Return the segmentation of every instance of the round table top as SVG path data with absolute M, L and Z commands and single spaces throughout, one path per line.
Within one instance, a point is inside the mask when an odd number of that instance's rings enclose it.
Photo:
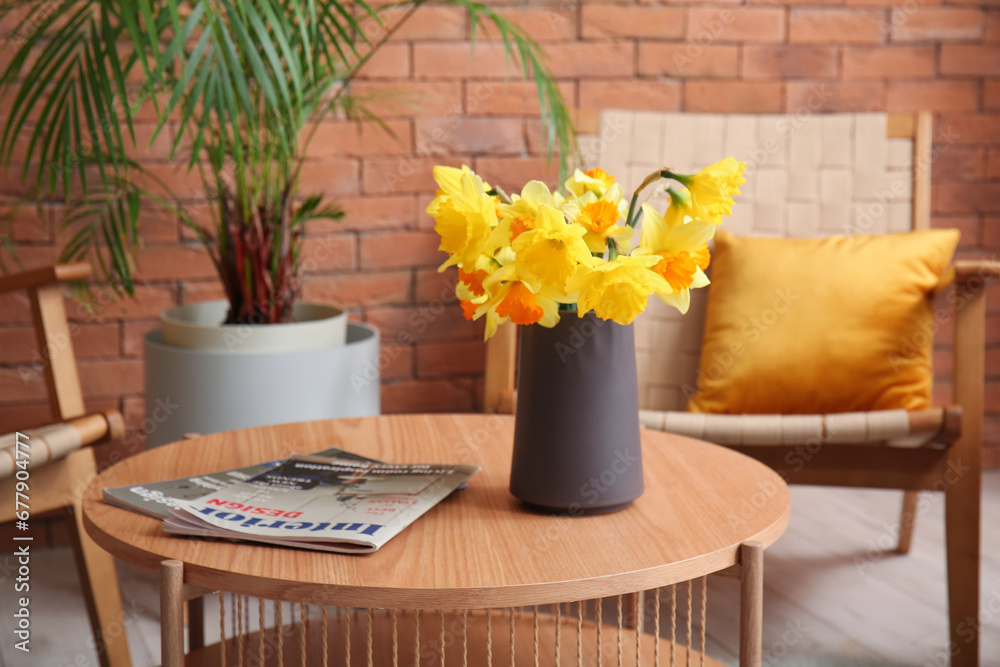
M 121 559 L 153 571 L 167 558 L 183 561 L 185 583 L 273 599 L 344 606 L 408 608 L 479 608 L 542 604 L 620 595 L 688 580 L 737 564 L 741 542 L 758 541 L 768 547 L 784 532 L 789 516 L 789 493 L 784 481 L 766 466 L 732 450 L 672 434 L 642 430 L 645 493 L 624 511 L 594 516 L 556 516 L 528 512 L 508 491 L 514 420 L 506 415 L 399 415 L 290 424 L 233 431 L 188 440 L 138 454 L 111 467 L 89 484 L 83 503 L 86 530 L 99 545 Z M 474 463 L 483 469 L 469 480 L 468 488 L 455 492 L 371 555 L 349 555 L 167 535 L 158 520 L 102 502 L 101 488 L 145 483 L 246 466 L 298 452 L 312 452 L 333 446 L 392 463 Z

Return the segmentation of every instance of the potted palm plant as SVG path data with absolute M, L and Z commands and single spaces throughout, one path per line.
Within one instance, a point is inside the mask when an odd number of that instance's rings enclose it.
M 242 343 L 267 326 L 280 328 L 308 315 L 295 305 L 300 289 L 304 227 L 310 220 L 343 216 L 335 203 L 299 190 L 299 174 L 317 123 L 330 116 L 377 121 L 377 115 L 351 94 L 351 82 L 364 65 L 425 0 L 407 0 L 375 9 L 362 0 L 15 0 L 1 0 L 0 20 L 23 16 L 11 36 L 18 41 L 0 80 L 0 94 L 11 102 L 0 140 L 0 159 L 6 168 L 23 154 L 21 173 L 33 201 L 60 201 L 66 238 L 60 260 L 91 259 L 107 287 L 125 295 L 134 293 L 134 260 L 144 201 L 170 208 L 197 236 L 208 251 L 228 298 L 209 324 L 220 329 L 222 356 L 242 356 L 238 365 L 245 369 L 251 355 Z M 544 65 L 543 53 L 524 31 L 485 5 L 469 0 L 443 0 L 467 9 L 473 41 L 484 25 L 496 30 L 509 54 L 536 83 L 551 153 L 557 145 L 562 160 L 574 151 L 572 128 L 556 82 Z M 199 175 L 213 207 L 213 225 L 201 228 L 169 188 L 135 160 L 137 116 L 151 113 L 156 121 L 151 143 L 172 123 L 176 129 L 169 156 Z M 258 410 L 244 395 L 234 399 L 240 427 Z M 305 336 L 320 353 L 336 346 L 337 333 Z M 203 356 L 194 360 L 193 376 L 200 384 L 219 371 L 206 369 Z M 147 382 L 176 367 L 177 359 L 147 370 Z M 213 387 L 208 411 L 217 412 L 224 397 Z M 157 346 L 177 348 L 158 340 L 147 341 L 147 364 Z M 360 330 L 353 333 L 377 353 L 377 341 Z M 291 414 L 291 418 L 341 416 L 341 408 L 323 414 Z M 287 386 L 277 392 L 294 404 L 308 387 L 288 397 Z M 388 10 L 395 16 L 392 27 L 384 26 L 379 14 Z M 372 21 L 380 26 L 373 37 L 359 22 Z M 157 437 L 171 439 L 181 433 L 161 427 Z M 230 395 L 242 380 L 221 380 Z M 278 360 L 273 368 L 288 376 L 291 366 Z M 358 394 L 345 377 L 340 393 Z M 190 397 L 179 412 L 194 409 L 199 400 Z M 194 423 L 183 429 L 219 430 Z M 156 396 L 147 383 L 147 404 Z M 370 363 L 363 365 L 370 387 Z M 257 404 L 267 406 L 276 400 L 268 397 Z M 306 361 L 304 369 L 324 368 Z M 284 332 L 276 338 L 288 348 Z M 258 360 L 270 353 L 253 351 Z

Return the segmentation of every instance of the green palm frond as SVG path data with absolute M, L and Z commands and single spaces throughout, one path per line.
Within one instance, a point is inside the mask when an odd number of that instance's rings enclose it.
M 184 218 L 182 203 L 140 187 L 151 178 L 130 158 L 136 147 L 135 123 L 140 111 L 153 109 L 156 121 L 150 142 L 159 140 L 168 126 L 177 126 L 168 154 L 201 174 L 208 193 L 215 193 L 221 204 L 214 234 L 198 229 L 228 289 L 243 273 L 224 266 L 232 242 L 249 249 L 254 240 L 237 241 L 240 225 L 274 242 L 259 247 L 297 257 L 302 223 L 314 217 L 340 218 L 343 212 L 313 196 L 298 198 L 298 173 L 313 124 L 333 114 L 388 126 L 360 100 L 352 100 L 349 83 L 424 0 L 411 0 L 375 9 L 363 0 L 348 3 L 332 0 L 0 0 L 0 21 L 16 10 L 24 15 L 5 45 L 14 54 L 0 77 L 0 94 L 12 102 L 0 136 L 0 165 L 18 169 L 38 199 L 63 202 L 70 235 L 62 259 L 92 257 L 110 284 L 130 294 L 134 289 L 132 260 L 143 201 L 169 205 Z M 556 148 L 563 168 L 576 150 L 572 125 L 557 83 L 545 66 L 544 53 L 525 31 L 486 5 L 470 0 L 443 0 L 467 10 L 473 41 L 486 26 L 497 32 L 510 59 L 536 87 L 551 158 Z M 371 44 L 360 22 L 401 6 L 408 12 Z M 272 259 L 255 263 L 287 271 L 288 263 Z M 255 231 L 252 226 L 275 225 L 280 229 Z M 27 158 L 16 163 L 25 147 Z
M 449 0 L 449 4 L 456 4 L 466 8 L 469 15 L 471 39 L 474 48 L 478 30 L 490 24 L 498 31 L 507 56 L 514 58 L 521 68 L 523 77 L 527 80 L 533 79 L 540 104 L 540 116 L 545 133 L 548 157 L 551 161 L 555 147 L 559 150 L 561 171 L 564 175 L 570 159 L 576 156 L 578 149 L 571 119 L 558 84 L 545 64 L 546 57 L 540 46 L 519 26 L 511 22 L 486 5 L 470 0 Z

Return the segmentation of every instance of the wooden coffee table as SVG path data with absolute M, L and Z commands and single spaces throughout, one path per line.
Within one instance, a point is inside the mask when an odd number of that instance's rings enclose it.
M 761 649 L 762 550 L 782 535 L 789 517 L 789 494 L 781 477 L 760 463 L 725 448 L 663 432 L 643 431 L 642 438 L 646 492 L 631 507 L 617 513 L 579 517 L 543 515 L 527 511 L 507 492 L 514 418 L 494 415 L 401 415 L 260 427 L 206 436 L 147 451 L 115 465 L 89 484 L 83 505 L 86 530 L 100 546 L 127 562 L 162 573 L 164 665 L 184 665 L 182 601 L 215 590 L 281 601 L 353 608 L 354 625 L 305 623 L 302 635 L 331 630 L 330 645 L 353 637 L 358 664 L 394 664 L 386 652 L 419 643 L 419 632 L 444 639 L 444 627 L 462 628 L 463 639 L 441 653 L 463 653 L 455 664 L 470 664 L 467 651 L 489 644 L 498 664 L 507 664 L 510 649 L 532 661 L 540 650 L 552 652 L 553 635 L 562 645 L 560 663 L 586 661 L 569 648 L 596 634 L 600 651 L 601 628 L 591 620 L 578 624 L 564 603 L 626 595 L 669 586 L 731 568 L 742 580 L 741 665 L 759 665 Z M 471 463 L 483 467 L 465 489 L 452 495 L 372 555 L 349 556 L 252 544 L 174 537 L 163 532 L 157 520 L 103 503 L 100 489 L 206 473 L 280 458 L 294 452 L 312 452 L 332 446 L 390 462 Z M 645 663 L 659 647 L 655 638 L 627 629 L 626 655 Z M 219 647 L 199 648 L 197 639 L 187 663 L 218 661 Z M 604 642 L 622 647 L 621 629 L 605 631 Z M 408 648 L 401 664 L 413 664 L 413 649 Z M 519 640 L 508 642 L 507 627 Z M 493 642 L 491 631 L 506 633 Z M 553 664 L 551 653 L 541 664 Z M 548 605 L 540 616 L 537 605 Z M 318 639 L 306 651 L 315 652 Z

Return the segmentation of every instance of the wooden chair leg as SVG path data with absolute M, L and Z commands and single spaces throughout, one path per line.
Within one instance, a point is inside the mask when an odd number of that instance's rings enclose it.
M 947 467 L 944 475 L 945 493 L 945 530 L 952 667 L 976 667 L 979 663 L 979 608 L 981 505 L 985 351 L 985 298 L 983 285 L 970 281 L 961 284 L 957 291 L 954 351 L 954 373 L 953 382 L 955 403 L 961 407 L 961 437 L 949 447 Z
M 127 637 L 127 625 L 121 602 L 121 595 L 113 557 L 104 551 L 85 534 L 81 521 L 81 512 L 71 510 L 75 527 L 73 539 L 74 552 L 81 584 L 95 641 L 95 646 L 101 667 L 132 667 Z
M 83 512 L 76 502 L 66 508 L 71 516 L 70 527 L 73 546 L 81 586 L 95 640 L 95 646 L 101 667 L 131 667 L 127 636 L 127 626 L 121 602 L 121 595 L 113 557 L 91 540 L 82 523 Z M 80 450 L 66 460 L 66 465 L 73 465 L 73 479 L 89 479 L 96 475 L 96 467 L 91 450 Z
M 919 491 L 905 491 L 903 495 L 903 499 L 899 525 L 900 526 L 898 539 L 897 552 L 901 554 L 907 554 L 911 551 L 912 541 L 916 521 L 919 498 Z
M 761 542 L 745 542 L 741 546 L 741 598 L 739 667 L 760 667 L 762 663 L 763 637 L 763 549 Z
M 981 466 L 968 465 L 963 461 L 961 465 L 968 468 L 963 473 L 958 466 L 948 469 L 956 477 L 949 480 L 945 493 L 945 509 L 946 521 L 945 532 L 952 667 L 977 667 L 979 663 L 979 599 L 980 577 L 980 506 Z

